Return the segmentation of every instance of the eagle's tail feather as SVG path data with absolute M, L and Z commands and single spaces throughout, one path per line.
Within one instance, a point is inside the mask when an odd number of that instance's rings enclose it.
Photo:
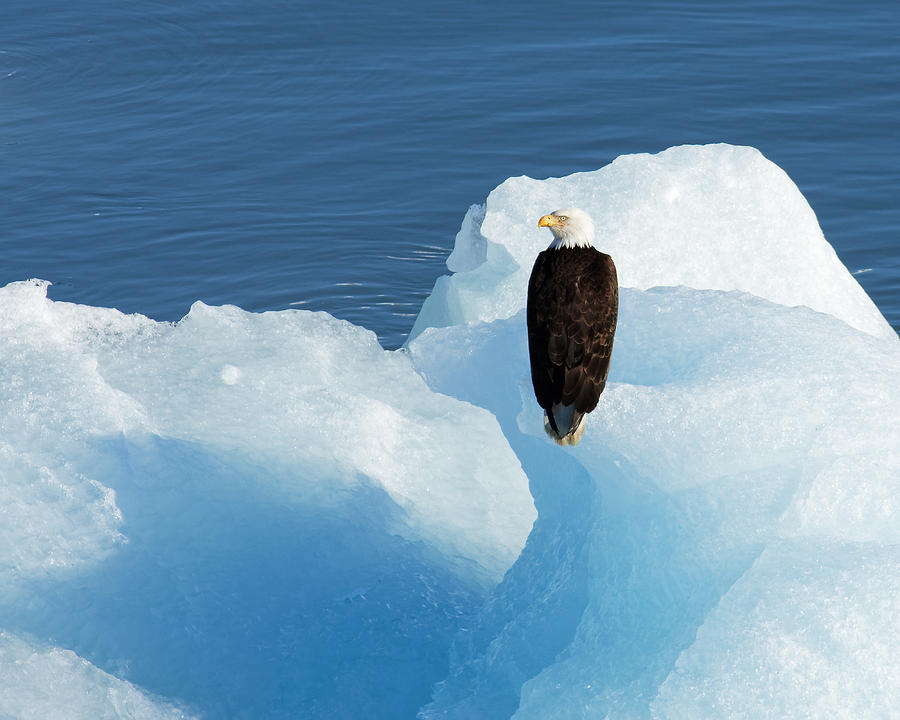
M 548 436 L 561 446 L 573 446 L 578 444 L 585 431 L 585 414 L 576 410 L 572 406 L 554 405 L 545 415 L 544 429 Z

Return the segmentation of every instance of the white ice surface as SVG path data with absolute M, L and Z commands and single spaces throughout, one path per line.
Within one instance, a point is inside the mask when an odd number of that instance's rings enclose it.
M 825 240 L 812 209 L 788 175 L 753 148 L 720 144 L 703 146 L 678 146 L 655 155 L 624 155 L 600 170 L 544 180 L 511 177 L 490 193 L 484 206 L 473 206 L 464 221 L 447 266 L 457 274 L 439 280 L 417 319 L 412 336 L 429 327 L 509 317 L 523 308 L 527 281 L 535 255 L 550 244 L 550 232 L 536 226 L 541 215 L 561 207 L 576 206 L 588 212 L 595 221 L 598 248 L 614 256 L 621 286 L 642 289 L 658 286 L 682 285 L 699 289 L 741 290 L 785 305 L 803 305 L 831 314 L 868 333 L 889 338 L 896 334 Z
M 371 332 L 322 313 L 299 311 L 257 314 L 197 303 L 180 323 L 159 323 L 138 315 L 49 300 L 46 283 L 28 280 L 0 289 L 0 598 L 0 632 L 35 635 L 55 658 L 67 650 L 119 677 L 211 716 L 272 718 L 328 714 L 334 696 L 366 713 L 375 686 L 419 687 L 405 704 L 421 705 L 446 663 L 447 634 L 478 595 L 497 583 L 521 550 L 536 515 L 525 476 L 490 412 L 430 391 L 404 352 L 385 352 Z M 48 676 L 30 673 L 8 688 L 11 707 L 27 707 Z M 361 657 L 348 664 L 341 633 L 354 634 Z M 67 717 L 106 717 L 87 704 L 66 706 Z M 384 669 L 359 678 L 369 664 Z M 102 676 L 81 673 L 79 683 Z
M 124 717 L 133 720 L 185 720 L 191 716 L 166 702 L 151 698 L 129 683 L 116 678 L 98 669 L 69 650 L 35 647 L 23 639 L 5 632 L 0 633 L 0 717 L 21 720 L 79 720 L 90 718 L 94 720 L 117 720 Z
M 5 531 L 14 533 L 36 515 L 35 533 L 44 539 L 14 552 L 31 556 L 9 560 L 25 575 L 98 557 L 120 540 L 114 494 L 89 476 L 91 464 L 76 464 L 70 451 L 79 452 L 88 438 L 122 435 L 136 441 L 146 434 L 193 443 L 223 455 L 234 455 L 272 468 L 301 467 L 304 473 L 281 489 L 288 493 L 334 499 L 341 488 L 370 482 L 383 489 L 407 514 L 397 531 L 414 539 L 427 538 L 452 557 L 475 562 L 496 582 L 518 553 L 535 517 L 526 481 L 491 414 L 431 392 L 412 368 L 406 353 L 383 352 L 373 333 L 322 313 L 294 311 L 254 314 L 229 306 L 214 308 L 198 302 L 179 324 L 158 323 L 141 316 L 47 300 L 45 282 L 13 283 L 0 291 L 0 328 L 15 341 L 0 349 L 3 370 L 0 388 L 9 399 L 0 414 L 3 443 L 15 443 L 27 452 L 9 452 L 12 478 L 0 491 L 16 498 L 11 511 L 18 514 Z
M 483 614 L 478 632 L 486 644 L 469 646 L 424 717 L 479 718 L 514 716 L 518 718 L 619 717 L 803 717 L 814 706 L 814 717 L 888 717 L 900 700 L 899 629 L 895 621 L 900 607 L 900 444 L 894 431 L 900 418 L 900 354 L 897 341 L 875 339 L 829 316 L 801 308 L 787 308 L 739 293 L 662 288 L 646 291 L 624 290 L 611 382 L 578 447 L 564 455 L 544 439 L 540 414 L 531 401 L 525 348 L 514 351 L 525 331 L 523 314 L 486 324 L 426 330 L 410 347 L 415 363 L 434 387 L 495 411 L 530 480 L 539 515 L 528 545 Z M 465 361 L 448 361 L 448 348 L 464 349 Z M 495 369 L 501 356 L 513 372 Z

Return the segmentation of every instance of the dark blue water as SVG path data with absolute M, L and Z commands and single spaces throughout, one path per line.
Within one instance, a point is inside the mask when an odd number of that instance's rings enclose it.
M 399 346 L 443 265 L 465 210 L 510 175 L 546 177 L 599 168 L 623 153 L 654 152 L 681 143 L 727 142 L 755 146 L 790 174 L 815 209 L 826 236 L 896 329 L 900 327 L 900 47 L 898 2 L 652 2 L 330 3 L 269 0 L 182 3 L 36 0 L 7 0 L 0 9 L 0 248 L 0 283 L 37 276 L 54 282 L 50 296 L 168 319 L 181 318 L 195 299 L 256 309 L 319 308 L 375 330 L 386 347 Z

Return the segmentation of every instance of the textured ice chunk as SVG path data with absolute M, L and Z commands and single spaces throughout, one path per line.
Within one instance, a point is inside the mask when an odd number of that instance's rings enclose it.
M 530 388 L 523 313 L 491 323 L 426 330 L 408 346 L 415 363 L 433 388 L 494 411 L 530 480 L 539 516 L 525 549 L 459 647 L 458 661 L 423 718 L 659 717 L 805 717 L 811 706 L 820 716 L 889 716 L 900 700 L 900 662 L 892 651 L 900 637 L 888 618 L 896 617 L 900 560 L 897 512 L 900 499 L 900 438 L 889 429 L 900 427 L 900 347 L 895 339 L 879 339 L 808 308 L 789 308 L 744 294 L 679 288 L 623 289 L 610 383 L 578 447 L 565 452 L 546 441 Z
M 446 671 L 448 634 L 515 560 L 536 516 L 526 477 L 490 412 L 431 391 L 412 367 L 407 352 L 384 352 L 373 333 L 322 313 L 295 311 L 258 314 L 197 304 L 180 323 L 161 323 L 111 310 L 49 301 L 44 282 L 22 282 L 0 289 L 0 516 L 0 632 L 26 634 L 53 648 L 41 656 L 40 669 L 70 663 L 88 695 L 107 697 L 108 672 L 146 690 L 220 717 L 325 717 L 352 708 L 370 717 L 390 717 L 399 709 L 408 714 L 427 700 L 430 685 Z M 64 717 L 68 709 L 49 701 L 33 705 L 43 717 Z M 18 662 L 18 651 L 0 657 L 0 676 L 18 677 L 3 665 Z M 10 696 L 29 698 L 40 682 Z M 105 672 L 88 672 L 75 653 Z
M 45 453 L 41 461 L 18 456 L 12 461 L 64 483 L 86 483 L 60 443 L 73 443 L 73 453 L 89 437 L 121 434 L 133 437 L 146 433 L 192 442 L 274 466 L 300 464 L 309 475 L 326 475 L 349 487 L 367 481 L 382 487 L 409 514 L 399 532 L 413 538 L 426 537 L 444 545 L 449 557 L 465 557 L 482 565 L 488 576 L 498 579 L 519 552 L 535 515 L 524 477 L 490 413 L 432 393 L 413 370 L 404 352 L 384 352 L 371 332 L 321 313 L 293 312 L 251 314 L 234 307 L 213 308 L 198 302 L 178 324 L 161 323 L 108 310 L 49 301 L 44 283 L 15 283 L 2 290 L 0 320 L 9 343 L 0 350 L 3 370 L 0 389 L 8 399 L 0 413 L 4 438 Z M 334 486 L 316 488 L 314 482 L 298 482 L 292 492 L 334 494 Z M 106 494 L 94 514 L 106 525 L 104 506 L 116 517 L 113 496 Z
M 384 352 L 373 333 L 322 313 L 294 312 L 251 314 L 234 307 L 213 308 L 197 302 L 182 321 L 136 348 L 135 353 L 100 358 L 97 364 L 109 384 L 141 405 L 153 432 L 254 458 L 257 462 L 278 465 L 298 460 L 312 477 L 329 476 L 329 485 L 300 484 L 293 490 L 327 496 L 335 493 L 334 478 L 349 488 L 365 480 L 383 488 L 406 513 L 406 523 L 396 530 L 410 538 L 427 538 L 446 549 L 448 556 L 473 559 L 497 580 L 518 554 L 535 516 L 525 478 L 491 414 L 431 392 L 413 369 L 405 352 Z
M 137 404 L 108 386 L 98 374 L 95 356 L 81 352 L 82 339 L 97 335 L 121 318 L 120 329 L 138 333 L 149 321 L 126 317 L 110 309 L 77 310 L 74 306 L 53 303 L 46 298 L 46 282 L 14 283 L 0 290 L 0 415 L 0 504 L 3 516 L 0 531 L 0 593 L 13 590 L 24 582 L 61 573 L 103 559 L 123 541 L 120 529 L 122 519 L 112 490 L 93 477 L 93 467 L 79 466 L 76 459 L 86 439 L 101 433 L 117 433 L 144 421 Z
M 896 620 L 900 612 L 900 563 L 895 545 L 824 543 L 812 554 L 807 546 L 782 542 L 766 549 L 750 570 L 739 580 L 699 629 L 695 642 L 682 654 L 651 705 L 653 718 L 741 717 L 825 717 L 842 718 L 893 717 L 900 701 L 896 658 L 900 632 Z
M 112 490 L 72 469 L 63 460 L 50 461 L 50 466 L 37 464 L 32 456 L 5 443 L 0 443 L 0 467 L 3 471 L 0 486 L 0 569 L 0 595 L 16 591 L 25 582 L 60 574 L 83 565 L 100 561 L 125 540 L 120 530 L 122 518 Z
M 0 717 L 22 720 L 45 720 L 52 718 L 59 720 L 187 720 L 190 716 L 171 704 L 151 698 L 129 683 L 118 679 L 102 671 L 70 651 L 54 647 L 44 648 L 34 647 L 23 639 L 5 632 L 0 633 Z

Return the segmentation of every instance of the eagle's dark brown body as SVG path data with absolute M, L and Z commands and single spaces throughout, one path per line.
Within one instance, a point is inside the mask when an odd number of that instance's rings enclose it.
M 547 249 L 538 255 L 530 277 L 527 302 L 527 321 L 531 374 L 537 402 L 546 411 L 549 434 L 562 444 L 574 444 L 579 440 L 584 415 L 594 409 L 605 386 L 609 369 L 618 310 L 618 288 L 616 270 L 611 257 L 591 247 Z

